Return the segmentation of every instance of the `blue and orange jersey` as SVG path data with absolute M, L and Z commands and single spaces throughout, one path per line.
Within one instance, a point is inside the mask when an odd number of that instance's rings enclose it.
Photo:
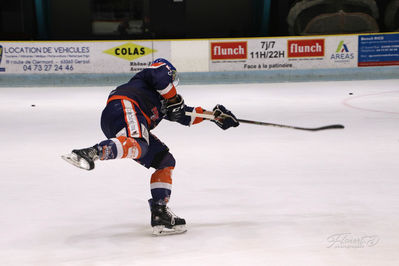
M 156 63 L 132 76 L 129 82 L 119 86 L 110 93 L 108 100 L 108 102 L 119 99 L 123 99 L 131 101 L 134 105 L 138 107 L 145 116 L 148 123 L 149 129 L 155 128 L 164 117 L 165 119 L 165 111 L 163 107 L 167 99 L 175 97 L 177 93 L 176 88 L 173 83 L 175 74 L 165 63 Z M 184 125 L 189 125 L 198 123 L 202 121 L 201 119 L 193 119 L 186 115 L 182 120 L 178 122 Z M 195 108 L 186 106 L 186 111 L 202 112 L 202 108 L 199 107 Z

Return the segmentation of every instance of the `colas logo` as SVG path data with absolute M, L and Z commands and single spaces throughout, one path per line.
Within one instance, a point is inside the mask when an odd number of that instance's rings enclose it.
M 150 48 L 139 45 L 130 42 L 104 51 L 104 53 L 106 53 L 117 57 L 123 59 L 130 61 L 134 60 L 141 57 L 152 53 L 157 52 L 157 50 L 150 49 Z
M 355 58 L 354 53 L 351 53 L 348 48 L 347 43 L 346 45 L 344 41 L 341 41 L 338 45 L 338 46 L 335 53 L 331 55 L 331 60 L 341 61 L 345 61 L 350 60 Z

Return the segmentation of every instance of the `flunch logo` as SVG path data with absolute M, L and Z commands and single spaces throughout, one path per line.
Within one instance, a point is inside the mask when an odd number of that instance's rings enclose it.
M 317 57 L 324 57 L 325 53 L 325 40 L 323 39 L 307 39 L 305 40 L 288 40 L 288 57 L 291 58 Z
M 105 51 L 103 52 L 129 61 L 130 61 L 134 60 L 143 56 L 156 52 L 156 50 L 150 49 L 150 48 L 139 45 L 130 42 L 125 44 L 112 48 Z
M 211 59 L 214 60 L 230 60 L 247 59 L 247 42 L 214 42 L 212 43 L 211 44 Z

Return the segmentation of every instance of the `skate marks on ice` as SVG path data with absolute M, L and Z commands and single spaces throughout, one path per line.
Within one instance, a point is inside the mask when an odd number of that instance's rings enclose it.
M 92 243 L 109 242 L 117 244 L 118 243 L 127 243 L 132 242 L 132 243 L 146 239 L 158 238 L 159 237 L 152 234 L 152 227 L 144 223 L 134 223 L 110 225 L 82 233 L 69 236 L 65 241 L 65 243 L 71 246 L 75 246 L 84 245 Z M 265 223 L 261 223 L 246 221 L 233 221 L 231 222 L 199 222 L 189 223 L 186 228 L 187 229 L 184 233 L 178 234 L 165 235 L 165 237 L 189 237 L 202 235 L 206 230 L 222 232 L 223 230 L 246 229 L 261 227 Z
M 137 241 L 137 239 L 140 239 L 152 236 L 152 228 L 144 223 L 140 224 L 138 223 L 120 224 L 112 225 L 99 228 L 94 230 L 79 234 L 73 235 L 67 238 L 65 242 L 70 245 L 77 245 L 91 243 L 98 243 L 99 241 L 103 241 L 115 243 L 120 243 L 124 242 Z
M 101 241 L 116 243 L 131 242 L 135 242 L 141 239 L 158 237 L 158 235 L 154 235 L 152 227 L 148 225 L 136 223 L 137 224 L 132 223 L 128 224 L 123 224 L 106 226 L 83 233 L 70 236 L 65 241 L 65 243 L 72 246 L 77 245 L 91 243 L 97 243 Z M 211 230 L 222 231 L 225 229 L 234 230 L 234 228 L 242 228 L 240 229 L 261 226 L 261 223 L 258 223 L 246 221 L 234 221 L 229 223 L 223 222 L 200 222 L 192 223 L 187 225 L 184 232 L 172 234 L 164 234 L 159 236 L 172 237 L 180 235 L 190 237 L 189 235 L 195 235 L 202 234 L 206 230 Z
M 117 243 L 125 243 L 141 241 L 144 239 L 162 237 L 172 237 L 180 235 L 184 235 L 187 231 L 190 231 L 190 225 L 186 226 L 184 231 L 178 233 L 170 234 L 166 233 L 158 235 L 153 235 L 153 228 L 147 224 L 143 220 L 143 223 L 139 223 L 119 224 L 107 226 L 92 230 L 87 232 L 74 235 L 71 236 L 66 239 L 65 243 L 69 245 L 78 245 L 92 243 L 98 243 L 102 241 L 106 242 Z

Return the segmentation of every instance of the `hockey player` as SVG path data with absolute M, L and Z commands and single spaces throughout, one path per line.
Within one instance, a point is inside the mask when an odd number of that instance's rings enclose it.
M 176 88 L 178 81 L 176 68 L 166 59 L 158 58 L 149 67 L 134 75 L 128 83 L 119 86 L 110 93 L 106 106 L 102 113 L 101 120 L 101 127 L 107 139 L 91 147 L 82 149 L 75 149 L 69 154 L 62 156 L 66 161 L 82 169 L 91 170 L 95 167 L 95 160 L 107 160 L 123 158 L 131 158 L 148 168 L 152 167 L 156 171 L 151 175 L 150 185 L 152 197 L 149 201 L 151 212 L 151 223 L 154 235 L 182 233 L 186 231 L 185 220 L 174 215 L 167 206 L 172 191 L 172 172 L 175 166 L 175 160 L 166 145 L 150 132 L 163 118 L 188 126 L 200 123 L 204 119 L 193 116 L 187 116 L 184 112 L 201 113 L 214 115 L 214 122 L 224 130 L 233 127 L 237 127 L 239 123 L 234 115 L 222 105 L 216 105 L 212 111 L 207 111 L 200 107 L 192 107 L 185 105 L 182 96 L 177 93 Z

